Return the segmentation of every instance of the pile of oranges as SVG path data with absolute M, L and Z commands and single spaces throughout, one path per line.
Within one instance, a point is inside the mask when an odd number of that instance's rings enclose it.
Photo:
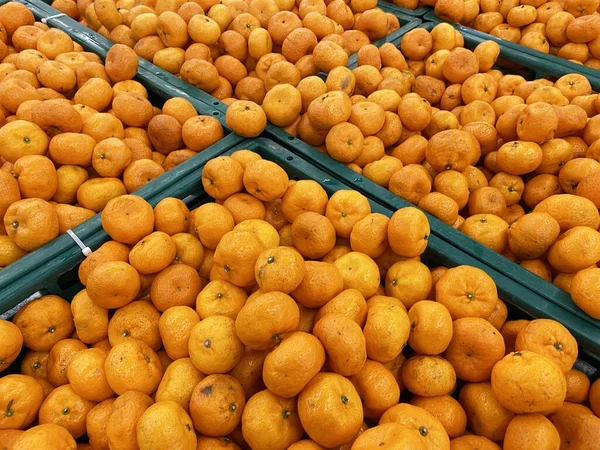
M 49 294 L 24 306 L 11 321 L 0 321 L 0 371 L 9 367 L 25 347 L 23 356 L 0 381 L 0 444 L 10 450 L 136 449 L 369 450 L 377 448 L 416 450 L 517 449 L 592 449 L 600 438 L 600 385 L 573 368 L 578 355 L 577 341 L 555 320 L 507 320 L 507 310 L 492 279 L 482 270 L 468 266 L 429 268 L 420 261 L 430 232 L 426 216 L 415 207 L 400 209 L 390 217 L 371 212 L 369 201 L 357 191 L 341 190 L 330 196 L 313 180 L 290 181 L 284 169 L 247 149 L 208 161 L 201 176 L 205 191 L 215 200 L 190 211 L 183 201 L 167 197 L 154 208 L 135 194 L 110 199 L 102 215 L 102 225 L 112 239 L 90 255 L 79 267 L 79 280 L 86 287 L 69 302 Z
M 385 37 L 400 26 L 398 18 L 377 8 L 377 0 L 336 0 L 326 3 L 322 0 L 253 0 L 248 2 L 241 0 L 224 1 L 210 0 L 189 1 L 181 0 L 163 0 L 142 2 L 131 0 L 87 0 L 83 1 L 57 0 L 51 5 L 115 42 L 129 46 L 139 55 L 221 100 L 235 97 L 261 103 L 265 93 L 277 84 L 290 83 L 296 85 L 303 78 L 347 64 L 348 56 L 358 51 L 362 46 Z
M 126 46 L 116 45 L 109 50 L 105 64 L 95 54 L 86 52 L 64 32 L 35 21 L 31 12 L 22 4 L 8 3 L 0 7 L 0 60 L 0 217 L 3 221 L 0 239 L 0 267 L 4 267 L 101 211 L 110 199 L 136 190 L 221 139 L 225 133 L 217 118 L 198 115 L 191 103 L 181 98 L 170 98 L 160 110 L 151 104 L 145 87 L 134 79 L 138 63 L 136 54 Z
M 163 1 L 152 7 L 108 0 L 68 7 L 69 0 L 54 5 L 89 25 L 94 13 L 116 42 L 126 31 L 141 37 L 134 22 L 151 21 L 157 33 L 128 43 L 139 49 L 146 38 L 161 47 L 151 59 L 165 51 L 180 54 L 171 72 L 227 103 L 226 125 L 241 136 L 258 137 L 269 121 L 382 186 L 572 294 L 573 300 L 589 315 L 600 320 L 600 268 L 600 213 L 600 100 L 584 75 L 568 74 L 553 82 L 545 79 L 530 81 L 519 75 L 504 74 L 494 68 L 500 53 L 499 45 L 487 40 L 472 50 L 465 49 L 463 36 L 448 23 L 439 24 L 430 32 L 419 27 L 404 35 L 398 47 L 389 42 L 377 47 L 370 43 L 398 27 L 391 17 L 369 2 L 308 0 L 289 4 L 272 0 L 233 1 L 222 4 Z M 575 2 L 564 7 L 581 15 L 562 33 L 576 39 L 597 31 L 598 14 L 584 15 L 592 9 L 588 2 Z M 165 43 L 176 31 L 162 32 L 167 22 L 160 19 L 163 14 L 181 23 L 181 46 Z M 379 17 L 388 24 L 376 32 L 361 28 L 367 16 Z M 357 53 L 357 68 L 347 69 L 348 54 Z M 443 0 L 435 6 L 456 13 L 461 10 L 452 3 L 444 7 Z M 515 18 L 532 5 L 516 6 Z M 110 9 L 113 22 L 103 17 Z M 197 24 L 204 31 L 195 33 Z
M 534 0 L 486 0 L 482 1 L 472 0 L 433 0 L 425 2 L 435 7 L 435 12 L 438 17 L 454 22 L 459 22 L 480 31 L 547 54 L 555 55 L 600 71 L 600 2 L 596 0 L 564 0 L 560 1 Z
M 409 31 L 402 39 L 399 49 L 389 42 L 381 46 L 367 45 L 358 50 L 358 68 L 336 67 L 324 80 L 316 76 L 306 77 L 296 86 L 288 84 L 279 85 L 267 92 L 262 107 L 268 119 L 362 175 L 514 261 L 543 278 L 570 292 L 577 305 L 594 318 L 600 318 L 600 270 L 596 265 L 600 260 L 600 162 L 600 100 L 587 79 L 579 74 L 566 75 L 553 82 L 544 79 L 528 81 L 520 75 L 504 74 L 493 68 L 499 56 L 499 46 L 493 41 L 483 42 L 472 51 L 464 48 L 461 35 L 451 25 L 443 23 L 429 31 L 419 28 Z M 256 111 L 245 101 L 236 101 L 228 108 L 227 119 L 233 129 L 243 134 L 252 123 L 249 119 L 241 123 L 236 118 Z

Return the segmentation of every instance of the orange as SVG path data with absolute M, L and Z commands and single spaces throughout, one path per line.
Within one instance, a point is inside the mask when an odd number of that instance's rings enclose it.
M 570 291 L 573 302 L 589 315 L 594 318 L 600 317 L 600 312 L 598 309 L 596 299 L 596 282 L 600 276 L 600 270 L 596 268 L 590 268 L 578 271 L 572 279 L 570 286 Z
M 189 227 L 189 218 L 190 212 L 184 202 L 178 199 L 169 197 L 162 200 L 154 207 L 154 219 L 156 231 L 164 232 L 171 236 L 175 234 L 187 231 Z
M 317 312 L 314 317 L 315 323 L 319 321 L 324 316 L 328 314 L 337 314 L 346 316 L 351 318 L 357 322 L 360 327 L 364 326 L 367 314 L 367 305 L 365 300 L 361 293 L 354 289 L 349 289 L 341 292 L 330 300 L 321 308 Z
M 0 353 L 0 372 L 6 369 L 17 357 L 21 351 L 23 343 L 23 337 L 19 328 L 11 322 L 4 320 L 0 320 L 0 340 L 2 349 Z
M 326 217 L 311 211 L 307 211 L 299 214 L 293 221 L 291 227 L 291 232 L 294 245 L 301 254 L 306 258 L 317 259 L 321 258 L 331 251 L 335 245 L 336 230 L 330 220 Z
M 328 373 L 318 373 L 309 383 L 298 398 L 298 413 L 303 427 L 309 436 L 320 445 L 327 447 L 332 447 L 346 443 L 352 439 L 360 429 L 363 419 L 363 410 L 360 398 L 352 383 L 340 375 Z
M 367 351 L 365 337 L 362 333 L 358 324 L 353 320 L 347 317 L 339 315 L 331 314 L 323 317 L 314 326 L 313 333 L 321 342 L 327 352 L 331 369 L 335 372 L 345 376 L 349 376 L 358 373 L 365 363 L 367 356 Z
M 47 295 L 29 303 L 19 310 L 13 318 L 13 322 L 20 330 L 23 336 L 23 342 L 26 347 L 34 351 L 49 351 L 57 342 L 70 336 L 74 329 L 73 322 L 73 317 L 68 304 L 65 300 L 60 297 L 53 295 Z
M 198 323 L 192 328 L 189 339 L 188 345 L 190 357 L 194 366 L 204 374 L 225 373 L 231 370 L 238 362 L 242 356 L 244 350 L 244 346 L 235 333 L 235 322 L 231 318 L 224 316 L 210 316 Z
M 106 378 L 111 389 L 120 395 L 128 391 L 133 390 L 149 395 L 155 392 L 159 384 L 163 374 L 163 367 L 155 352 L 147 345 L 143 342 L 135 339 L 128 339 L 118 344 L 111 349 L 106 359 L 104 367 Z
M 176 248 L 175 244 L 168 234 L 160 231 L 156 231 L 145 237 L 132 248 L 129 254 L 129 263 L 141 274 L 149 274 L 159 272 L 172 263 L 176 255 Z
M 71 435 L 64 427 L 54 424 L 42 424 L 31 428 L 21 434 L 13 444 L 11 448 L 17 450 L 25 450 L 35 448 L 41 450 L 51 450 L 59 448 L 67 450 L 77 450 L 77 444 Z
M 264 204 L 253 196 L 245 193 L 238 193 L 231 196 L 223 202 L 223 206 L 229 210 L 233 217 L 236 225 L 247 220 L 263 220 L 266 216 L 266 210 Z
M 112 406 L 112 410 L 106 422 L 106 433 L 109 447 L 125 444 L 129 448 L 137 446 L 137 433 L 136 426 L 139 419 L 145 410 L 151 406 L 154 402 L 149 396 L 140 392 L 132 391 L 128 391 L 118 397 L 114 402 Z
M 494 441 L 498 441 L 502 439 L 510 422 L 513 418 L 514 414 L 499 403 L 489 382 L 482 383 L 471 383 L 467 384 L 462 388 L 459 396 L 459 400 L 467 415 L 469 427 L 479 436 L 482 436 Z
M 254 268 L 256 281 L 262 292 L 281 291 L 279 292 L 289 293 L 295 290 L 300 284 L 304 276 L 304 260 L 298 251 L 292 248 L 286 247 L 279 247 L 274 249 L 269 249 L 263 252 L 259 255 Z
M 184 410 L 189 411 L 189 402 L 194 388 L 204 377 L 193 365 L 189 358 L 180 358 L 169 365 L 166 369 L 155 395 L 157 401 L 173 401 L 179 404 Z
M 566 381 L 559 365 L 553 359 L 528 351 L 510 353 L 494 366 L 491 378 L 492 388 L 499 402 L 508 409 L 516 413 L 531 413 L 538 412 L 546 414 L 558 410 L 563 404 L 566 394 Z M 533 372 L 536 376 L 532 377 Z
M 226 122 L 228 127 L 238 134 L 245 137 L 256 137 L 263 131 L 267 124 L 267 117 L 264 110 L 257 104 L 248 100 L 236 100 L 228 108 L 226 114 Z
M 380 420 L 379 424 L 392 423 L 398 423 L 406 426 L 415 432 L 421 437 L 426 449 L 434 450 L 435 449 L 444 449 L 448 450 L 450 447 L 448 436 L 441 422 L 428 412 L 422 408 L 405 403 L 400 403 L 394 406 L 384 413 Z
M 224 206 L 213 203 L 206 203 L 192 211 L 193 215 L 193 222 L 195 232 L 203 245 L 211 250 L 215 250 L 221 239 L 226 233 L 233 230 L 235 223 L 232 215 Z
M 316 337 L 304 332 L 296 332 L 286 337 L 278 347 L 266 356 L 262 372 L 264 382 L 271 392 L 284 398 L 292 398 L 299 394 L 309 381 L 319 372 L 325 361 L 325 349 Z
M 436 300 L 440 303 L 447 307 L 453 319 L 458 319 L 464 317 L 478 317 L 487 319 L 494 310 L 498 296 L 496 287 L 494 282 L 483 270 L 469 266 L 458 266 L 447 271 L 438 282 L 436 286 Z
M 560 232 L 560 227 L 558 223 L 551 215 L 544 213 L 533 212 L 519 218 L 516 222 L 511 225 L 508 231 L 508 242 L 510 250 L 514 253 L 517 258 L 524 259 L 534 259 L 542 256 L 555 241 Z
M 421 199 L 431 192 L 431 180 L 425 168 L 419 164 L 408 164 L 401 168 L 392 175 L 389 181 L 389 188 L 391 192 L 414 204 L 418 204 Z
M 357 289 L 366 299 L 375 294 L 380 283 L 380 277 L 379 270 L 375 261 L 366 255 L 358 252 L 351 252 L 338 258 L 334 264 L 342 275 L 344 282 L 344 289 Z
M 398 255 L 407 258 L 412 258 L 420 255 L 425 251 L 430 232 L 429 224 L 426 215 L 419 210 L 411 207 L 407 207 L 396 211 L 392 216 L 388 224 L 388 238 L 391 250 Z
M 246 231 L 231 231 L 222 237 L 215 251 L 214 258 L 214 265 L 212 271 L 221 278 L 231 282 L 236 285 L 242 287 L 247 287 L 255 284 L 254 267 L 258 257 L 265 249 L 264 245 L 253 233 Z
M 350 378 L 363 402 L 363 408 L 366 417 L 373 418 L 379 418 L 387 409 L 396 404 L 400 394 L 400 388 L 393 374 L 382 364 L 378 362 L 367 360 L 362 369 Z
M 84 260 L 80 265 L 78 271 L 79 279 L 82 284 L 86 285 L 89 275 L 97 266 L 103 262 L 112 261 L 120 261 L 127 262 L 128 260 L 129 248 L 123 244 L 113 241 L 108 241 L 87 257 Z
M 44 399 L 42 386 L 31 376 L 18 374 L 11 374 L 0 378 L 0 404 L 4 412 L 0 425 L 0 429 L 24 429 L 30 426 L 37 416 L 40 407 Z
M 384 363 L 392 361 L 401 353 L 407 342 L 410 331 L 410 320 L 403 304 L 398 300 L 394 298 L 381 296 L 374 296 L 368 300 L 367 304 L 368 308 L 366 322 L 364 326 L 363 331 L 366 341 L 368 358 Z M 393 333 L 389 334 L 386 330 L 388 325 L 394 323 Z
M 402 377 L 403 385 L 413 394 L 426 397 L 430 397 L 450 394 L 455 387 L 456 381 L 456 374 L 452 365 L 445 359 L 438 356 L 432 356 L 418 355 L 410 358 L 402 365 Z
M 504 220 L 492 214 L 474 214 L 466 219 L 459 228 L 463 233 L 475 240 L 501 254 L 507 247 L 507 235 L 510 228 Z
M 137 437 L 138 445 L 142 448 L 152 449 L 167 448 L 177 445 L 183 450 L 196 450 L 197 438 L 192 426 L 192 420 L 182 407 L 175 402 L 171 401 L 159 401 L 151 406 L 143 412 L 137 423 Z
M 359 157 L 363 151 L 364 145 L 364 136 L 360 129 L 355 124 L 344 122 L 333 126 L 329 131 L 325 139 L 325 143 L 327 152 L 332 158 L 339 162 L 348 163 L 353 161 Z
M 257 350 L 265 350 L 278 344 L 282 335 L 297 328 L 299 320 L 299 310 L 297 304 L 286 294 L 274 291 L 267 293 L 261 293 L 243 307 L 238 314 L 235 323 L 237 335 L 247 347 Z
M 243 438 L 251 448 L 258 450 L 267 450 L 279 448 L 286 449 L 301 438 L 304 433 L 303 426 L 300 421 L 296 399 L 285 399 L 277 396 L 268 390 L 263 390 L 251 397 L 248 401 L 242 415 L 241 428 Z
M 424 300 L 416 303 L 409 309 L 408 314 L 411 324 L 411 331 L 408 342 L 411 348 L 418 353 L 426 355 L 438 355 L 444 352 L 448 347 L 452 338 L 452 319 L 447 309 L 440 303 Z
M 6 211 L 4 218 L 4 224 L 7 234 L 18 246 L 24 250 L 29 251 L 35 250 L 58 236 L 59 232 L 59 226 L 58 217 L 56 211 L 51 204 L 39 198 L 28 198 L 30 199 L 19 200 L 11 204 Z
M 283 197 L 288 187 L 289 178 L 287 174 L 283 169 L 273 162 L 260 159 L 247 164 L 244 171 L 243 180 L 244 186 L 249 193 L 262 201 L 271 201 Z
M 453 325 L 453 334 L 445 356 L 455 368 L 458 377 L 464 380 L 472 382 L 478 382 L 488 380 L 494 366 L 505 355 L 505 346 L 503 337 L 490 322 L 481 318 L 462 318 L 455 321 Z
M 160 313 L 150 302 L 144 301 L 135 301 L 118 309 L 110 320 L 108 332 L 110 342 L 113 347 L 120 343 L 130 339 L 134 339 L 142 341 L 156 351 L 160 350 L 161 344 L 158 322 L 160 317 Z
M 71 386 L 76 393 L 89 400 L 99 402 L 107 399 L 114 395 L 114 393 L 108 384 L 104 371 L 104 364 L 107 355 L 103 350 L 90 348 L 79 352 L 72 357 L 67 369 L 67 377 Z
M 472 435 L 464 435 L 451 441 L 450 446 L 450 450 L 471 450 L 475 449 L 484 450 L 501 450 L 501 447 L 488 439 L 484 437 Z
M 140 280 L 138 272 L 130 265 L 121 261 L 109 261 L 100 264 L 89 275 L 87 282 L 87 293 L 94 303 L 99 306 L 106 309 L 122 307 L 129 303 L 136 298 L 140 290 Z
M 64 339 L 55 344 L 50 351 L 48 359 L 47 368 L 48 371 L 47 376 L 48 380 L 56 387 L 69 383 L 67 376 L 67 368 L 72 358 L 79 352 L 87 348 L 82 342 L 76 339 Z
M 344 238 L 349 238 L 354 225 L 368 215 L 371 211 L 370 205 L 367 198 L 361 194 L 355 191 L 345 190 L 341 190 L 336 192 L 331 196 L 327 205 L 325 215 L 330 220 L 334 227 L 338 236 Z
M 600 215 L 594 204 L 588 199 L 569 194 L 560 194 L 549 197 L 542 201 L 535 207 L 534 211 L 539 212 L 546 212 L 556 219 L 561 228 L 561 233 L 576 226 L 587 226 L 597 230 L 600 220 Z M 568 204 L 568 208 L 563 207 Z
M 158 323 L 160 336 L 163 342 L 163 345 L 168 355 L 173 359 L 185 358 L 189 356 L 188 343 L 191 330 L 200 320 L 197 314 L 190 307 L 184 306 L 175 306 L 167 309 L 161 316 Z
M 512 450 L 530 448 L 549 449 L 554 449 L 559 448 L 561 439 L 558 432 L 550 420 L 540 414 L 528 414 L 515 417 L 510 423 L 506 431 L 504 438 L 504 448 Z
M 559 364 L 563 372 L 568 372 L 572 367 L 577 357 L 578 353 L 577 342 L 568 330 L 562 325 L 554 320 L 546 319 L 537 319 L 532 321 L 519 331 L 515 344 L 516 351 L 528 350 L 549 357 Z
M 102 215 L 102 225 L 105 230 L 113 239 L 126 244 L 134 244 L 152 232 L 154 224 L 154 216 L 152 208 L 149 203 L 139 197 L 132 195 L 124 195 L 111 200 L 107 203 Z
M 235 320 L 239 312 L 246 302 L 247 296 L 244 290 L 224 280 L 213 280 L 206 285 L 198 295 L 196 301 L 196 311 L 201 319 L 214 315 L 222 315 L 230 317 Z
M 90 410 L 95 406 L 95 402 L 90 401 L 80 396 L 74 391 L 70 385 L 64 385 L 54 389 L 46 398 L 39 411 L 39 420 L 40 424 L 52 423 L 63 427 L 76 439 L 86 434 L 86 418 Z
M 312 308 L 318 308 L 323 306 L 340 293 L 344 287 L 344 281 L 339 271 L 335 265 L 330 263 L 314 261 L 306 261 L 304 264 L 304 270 L 299 271 L 304 275 L 297 287 L 291 294 L 294 299 L 305 307 Z
M 435 397 L 420 397 L 416 396 L 411 399 L 410 404 L 422 408 L 428 412 L 441 422 L 449 437 L 452 439 L 463 435 L 465 431 L 467 423 L 467 417 L 465 412 L 460 403 L 449 395 L 444 395 Z
M 241 420 L 246 401 L 241 384 L 233 377 L 229 375 L 210 375 L 198 383 L 194 389 L 190 401 L 190 413 L 195 429 L 204 435 L 216 437 L 227 435 L 235 429 Z
M 432 281 L 430 271 L 425 265 L 418 261 L 412 260 L 406 260 L 404 261 L 398 261 L 389 268 L 386 275 L 385 284 L 386 294 L 400 300 L 406 308 L 411 308 L 414 304 L 427 298 L 432 286 Z
M 581 405 L 569 403 L 565 403 L 561 409 L 549 417 L 561 436 L 561 444 L 564 445 L 569 441 L 569 445 L 575 448 L 586 448 L 593 445 L 593 443 L 598 437 L 598 426 L 600 423 L 591 410 Z
M 426 156 L 427 160 L 436 171 L 440 172 L 444 170 L 453 170 L 462 171 L 470 164 L 477 161 L 480 155 L 480 146 L 474 136 L 466 132 L 459 130 L 446 130 L 435 134 L 430 140 L 426 152 Z
M 224 200 L 228 197 L 243 190 L 243 176 L 244 170 L 240 163 L 228 156 L 221 156 L 210 160 L 204 167 L 202 174 L 202 182 L 205 190 L 210 196 L 218 200 Z
M 572 369 L 565 373 L 565 377 L 567 382 L 567 392 L 566 401 L 574 403 L 583 403 L 588 399 L 590 388 L 590 381 L 586 375 L 578 370 Z
M 262 372 L 267 351 L 262 351 L 246 350 L 238 363 L 230 373 L 233 376 L 239 381 L 243 388 L 247 399 L 248 399 L 261 390 L 265 388 L 262 378 Z
M 396 423 L 388 423 L 376 426 L 367 430 L 359 436 L 351 446 L 357 450 L 364 450 L 377 447 L 384 448 L 400 448 L 408 450 L 423 450 L 427 448 L 425 444 L 417 433 L 406 426 Z
M 23 375 L 29 375 L 38 379 L 43 378 L 47 378 L 47 361 L 50 353 L 46 351 L 42 352 L 35 352 L 28 349 L 24 354 L 20 366 L 20 370 Z
M 558 238 L 550 248 L 548 254 L 548 262 L 556 269 L 564 273 L 573 273 L 579 270 L 582 270 L 596 263 L 600 259 L 596 251 L 596 243 L 600 235 L 598 232 L 585 226 L 576 226 L 559 236 Z M 575 261 L 570 255 L 577 254 L 579 257 Z M 585 242 L 586 249 L 582 248 Z

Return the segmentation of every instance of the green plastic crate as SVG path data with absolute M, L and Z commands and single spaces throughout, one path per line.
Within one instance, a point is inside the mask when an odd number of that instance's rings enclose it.
M 423 262 L 432 267 L 440 265 L 451 267 L 462 265 L 471 265 L 485 270 L 496 282 L 500 298 L 506 302 L 512 318 L 528 318 L 549 317 L 570 320 L 555 307 L 532 294 L 524 287 L 494 269 L 490 268 L 439 237 L 432 234 L 429 239 L 428 247 L 422 258 Z M 327 172 L 315 166 L 302 157 L 293 153 L 271 140 L 262 138 L 242 142 L 222 151 L 214 152 L 214 157 L 221 154 L 230 155 L 238 149 L 248 149 L 260 154 L 262 158 L 275 162 L 284 169 L 292 180 L 310 179 L 318 182 L 330 196 L 338 190 L 353 189 L 351 185 L 333 177 Z M 201 180 L 202 165 L 186 177 L 178 179 L 159 195 L 149 201 L 154 205 L 164 197 L 176 197 L 182 199 L 192 209 L 203 203 L 214 201 L 204 191 Z M 58 277 L 58 282 L 49 286 L 44 292 L 54 293 L 70 300 L 82 287 L 77 278 L 77 267 L 83 259 L 80 254 L 68 254 L 69 268 Z M 592 377 L 596 376 L 600 361 L 600 354 L 582 354 L 577 367 Z M 390 217 L 396 209 L 385 207 L 373 199 L 369 199 L 372 212 L 380 213 Z M 93 235 L 87 244 L 95 249 L 109 238 L 103 230 Z M 4 298 L 0 303 L 0 311 L 6 312 L 10 307 Z M 587 350 L 585 343 L 581 340 L 581 336 L 575 335 L 582 351 Z M 399 207 L 412 206 L 408 204 L 404 204 Z
M 76 254 L 82 255 L 80 249 L 70 236 L 63 234 L 35 251 L 26 255 L 0 271 L 0 299 L 12 307 L 38 290 L 46 284 L 57 280 L 53 274 L 64 272 L 69 263 L 69 255 Z M 147 199 L 152 199 L 172 183 L 194 171 L 215 155 L 242 141 L 242 137 L 230 133 L 217 143 L 138 190 L 134 193 Z M 151 77 L 136 77 L 148 90 L 149 96 L 155 105 L 161 106 L 166 99 L 176 96 L 184 97 L 189 100 L 200 114 L 212 115 L 223 121 L 225 115 L 192 96 L 182 94 L 167 83 L 150 82 Z M 100 216 L 96 215 L 74 229 L 74 233 L 86 243 L 93 242 L 93 236 L 101 229 Z M 106 51 L 96 46 L 93 40 L 87 41 L 80 35 L 76 40 L 87 50 L 105 56 Z M 34 14 L 38 20 L 51 14 L 35 5 L 22 1 Z M 51 19 L 49 25 L 54 26 L 53 21 L 58 19 Z M 5 3 L 9 0 L 1 0 L 0 5 Z
M 535 72 L 536 78 L 548 78 L 557 79 L 564 75 L 572 73 L 577 73 L 584 76 L 589 80 L 592 87 L 596 92 L 600 91 L 600 71 L 592 69 L 583 65 L 573 63 L 563 58 L 537 51 L 524 46 L 510 42 L 456 23 L 451 24 L 464 35 L 469 35 L 471 41 L 479 43 L 488 40 L 496 41 L 501 47 L 501 56 L 506 59 L 514 62 L 531 69 Z M 425 22 L 437 23 L 446 22 L 435 15 L 434 11 L 430 11 L 423 18 Z

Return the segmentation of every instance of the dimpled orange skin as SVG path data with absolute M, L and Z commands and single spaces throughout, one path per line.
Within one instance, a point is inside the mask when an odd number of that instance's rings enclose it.
M 498 400 L 504 407 L 517 413 L 531 413 L 538 412 L 546 414 L 558 410 L 562 405 L 566 396 L 567 387 L 565 378 L 559 365 L 550 358 L 526 351 L 512 353 L 506 356 L 493 367 L 491 379 L 491 385 Z
M 325 350 L 323 346 L 315 336 L 302 332 L 296 332 L 286 337 L 278 347 L 268 354 L 264 362 L 263 371 L 263 379 L 267 387 L 275 394 L 285 398 L 295 397 L 320 370 L 325 362 Z
M 338 374 L 326 373 L 320 373 L 315 376 L 298 397 L 298 409 L 301 422 L 307 433 L 318 444 L 327 447 L 333 447 L 347 443 L 356 435 L 363 423 L 363 410 L 359 395 L 350 381 Z

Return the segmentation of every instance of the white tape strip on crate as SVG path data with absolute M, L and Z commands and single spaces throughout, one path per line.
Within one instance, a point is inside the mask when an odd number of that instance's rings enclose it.
M 65 15 L 67 14 L 62 13 L 58 14 L 44 18 L 41 18 L 41 22 L 45 24 L 47 24 L 48 21 L 52 19 L 58 18 L 63 16 L 67 16 Z
M 70 229 L 66 230 L 66 232 L 68 236 L 69 235 L 80 248 L 82 252 L 86 257 L 90 255 L 92 252 L 92 250 L 84 244 L 78 236 Z
M 11 309 L 7 311 L 0 315 L 0 319 L 8 320 L 18 312 L 18 311 L 29 303 L 43 296 L 42 295 L 41 291 L 37 291 Z
M 0 315 L 0 319 L 7 320 L 13 316 L 21 309 L 29 303 L 36 299 L 40 298 L 43 295 L 41 291 L 37 291 L 14 307 Z M 74 241 L 80 248 L 84 256 L 89 256 L 92 252 L 92 250 L 82 242 L 80 238 L 69 228 L 66 232 Z

